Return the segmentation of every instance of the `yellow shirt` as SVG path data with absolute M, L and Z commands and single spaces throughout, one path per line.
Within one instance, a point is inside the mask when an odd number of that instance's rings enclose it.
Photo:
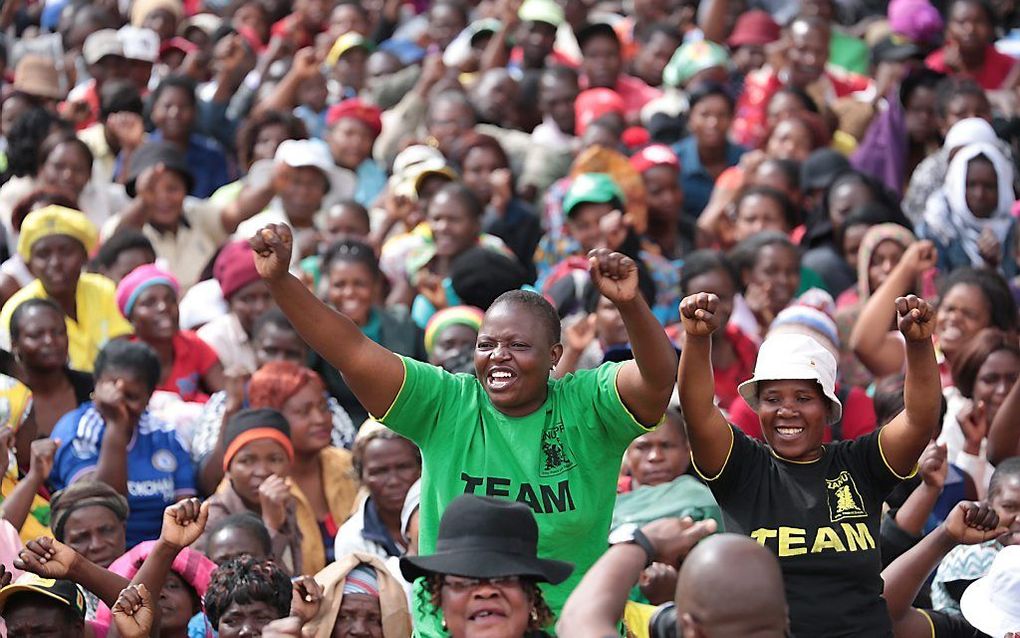
M 7 426 L 16 431 L 27 417 L 31 403 L 31 390 L 15 378 L 0 374 L 0 426 Z M 20 531 L 21 540 L 26 543 L 40 536 L 53 536 L 48 527 L 50 519 L 49 502 L 36 493 L 29 512 Z M 0 500 L 6 499 L 12 493 L 18 482 L 17 462 L 12 454 L 9 459 L 7 471 L 0 481 Z
M 86 372 L 92 372 L 95 359 L 102 347 L 111 339 L 133 333 L 132 326 L 121 314 L 116 304 L 114 283 L 105 276 L 84 272 L 80 277 L 76 291 L 77 321 L 65 316 L 69 342 L 69 362 L 71 368 Z M 37 279 L 13 295 L 0 311 L 0 345 L 10 350 L 11 342 L 9 330 L 11 316 L 16 308 L 26 300 L 47 297 L 41 281 Z
M 352 514 L 359 487 L 353 477 L 351 454 L 346 450 L 328 446 L 320 452 L 320 460 L 322 471 L 322 482 L 329 511 L 337 527 L 341 526 Z M 326 564 L 326 554 L 318 519 L 308 500 L 296 483 L 292 483 L 291 492 L 296 501 L 296 519 L 302 536 L 301 547 L 303 572 L 307 574 L 317 574 Z

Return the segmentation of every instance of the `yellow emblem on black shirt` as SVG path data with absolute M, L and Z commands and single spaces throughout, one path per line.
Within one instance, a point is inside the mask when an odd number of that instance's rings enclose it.
M 863 500 L 858 491 L 852 477 L 847 471 L 842 471 L 835 479 L 826 479 L 827 495 L 831 522 L 836 522 L 847 519 L 858 518 L 866 518 L 868 514 L 863 506 Z

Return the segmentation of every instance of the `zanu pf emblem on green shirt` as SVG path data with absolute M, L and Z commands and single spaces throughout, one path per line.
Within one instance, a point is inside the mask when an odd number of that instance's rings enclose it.
M 554 425 L 546 427 L 543 432 L 541 446 L 542 456 L 541 467 L 539 473 L 540 477 L 549 477 L 558 475 L 568 471 L 575 467 L 575 463 L 572 458 L 568 448 L 562 437 L 565 430 L 563 423 L 559 422 Z
M 825 479 L 826 483 L 829 509 L 831 522 L 836 522 L 847 519 L 856 518 L 867 518 L 867 513 L 863 506 L 863 501 L 850 474 L 846 471 L 842 471 L 835 479 Z

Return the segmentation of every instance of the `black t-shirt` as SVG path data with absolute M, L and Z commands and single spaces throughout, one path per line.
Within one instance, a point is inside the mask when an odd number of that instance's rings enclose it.
M 930 619 L 933 630 L 933 638 L 988 638 L 987 636 L 976 629 L 960 616 L 932 610 L 919 610 Z
M 846 636 L 891 637 L 891 625 L 882 595 L 881 560 L 878 545 L 882 500 L 901 479 L 886 465 L 879 448 L 879 432 L 825 446 L 820 459 L 806 463 L 781 460 L 764 443 L 751 439 L 731 425 L 734 436 L 731 454 L 719 476 L 705 480 L 719 503 L 738 528 L 778 555 L 785 583 L 792 631 L 797 636 L 827 637 Z

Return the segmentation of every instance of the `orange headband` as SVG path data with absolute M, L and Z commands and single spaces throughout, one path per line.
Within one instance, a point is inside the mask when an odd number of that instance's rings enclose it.
M 225 473 L 227 471 L 231 460 L 243 446 L 255 440 L 264 439 L 269 439 L 277 442 L 284 448 L 288 456 L 289 460 L 293 461 L 294 457 L 294 452 L 292 444 L 289 438 L 282 431 L 269 427 L 263 427 L 247 430 L 239 434 L 229 445 L 224 453 L 223 468 Z

